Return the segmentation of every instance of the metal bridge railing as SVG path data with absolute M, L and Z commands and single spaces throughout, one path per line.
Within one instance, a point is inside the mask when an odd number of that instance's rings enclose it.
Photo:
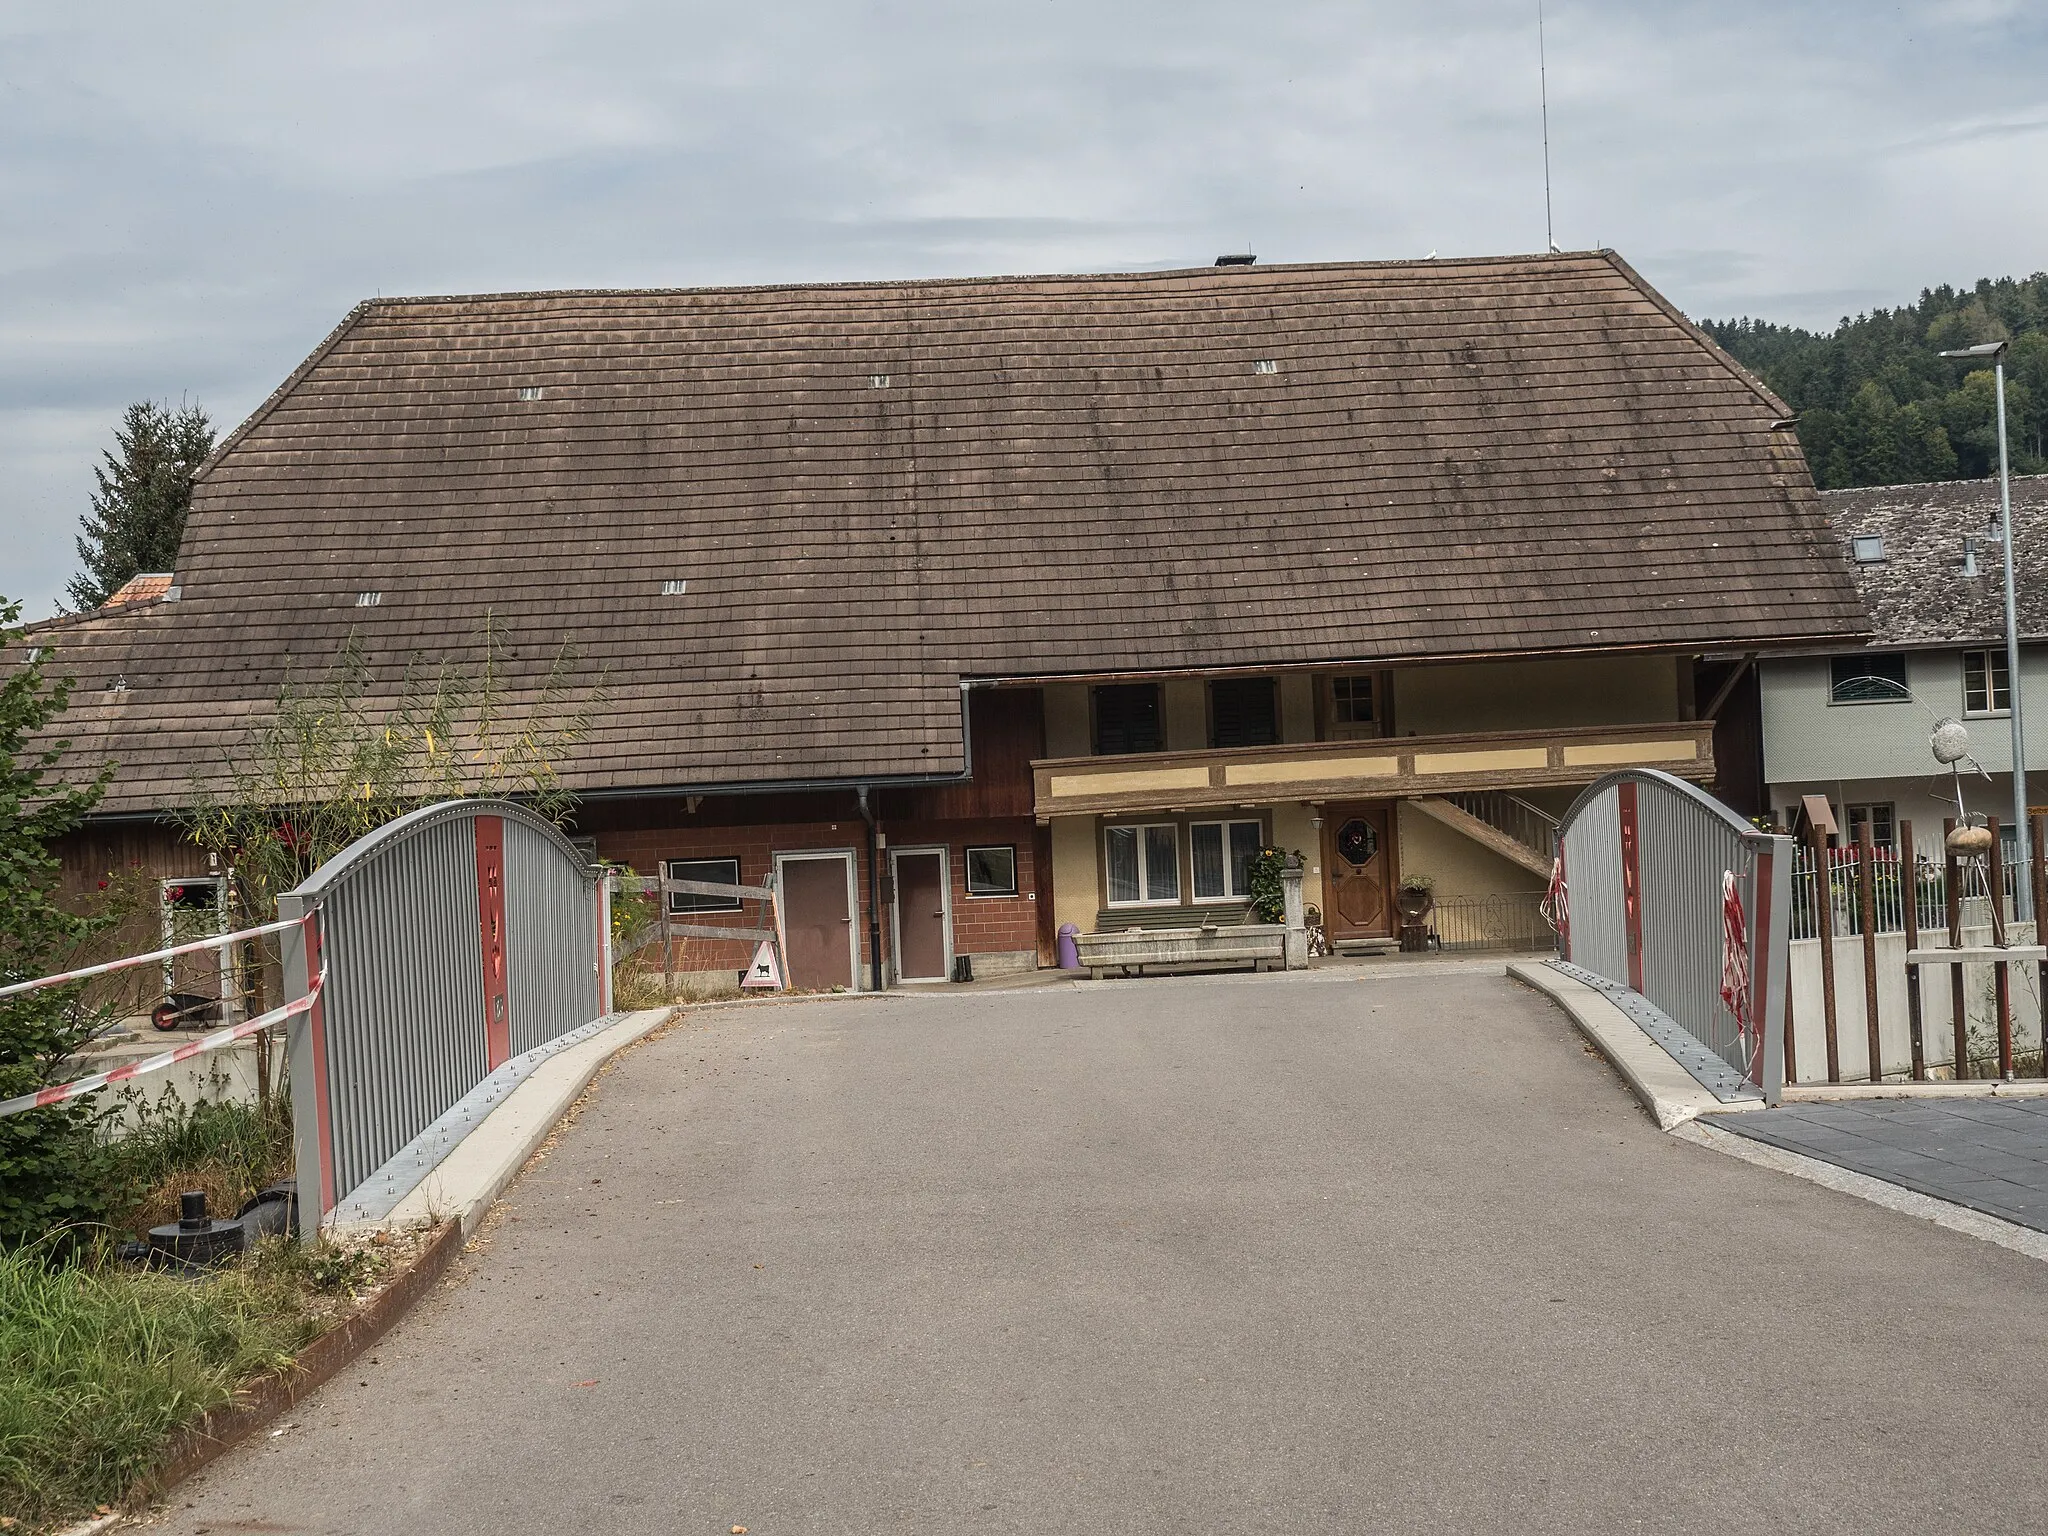
M 1654 770 L 1630 770 L 1607 775 L 1584 791 L 1560 823 L 1560 854 L 1565 914 L 1563 945 L 1565 960 L 1611 986 L 1644 999 L 1725 1074 L 1776 1102 L 1782 1087 L 1792 886 L 1791 840 L 1758 831 L 1690 783 Z
M 605 892 L 597 872 L 552 824 L 517 804 L 499 801 L 452 801 L 423 808 L 364 836 L 279 900 L 280 919 L 305 921 L 305 942 L 286 946 L 286 992 L 298 996 L 324 970 L 325 984 L 289 1040 L 302 1222 L 308 1230 L 504 1063 L 587 1024 L 609 1010 Z

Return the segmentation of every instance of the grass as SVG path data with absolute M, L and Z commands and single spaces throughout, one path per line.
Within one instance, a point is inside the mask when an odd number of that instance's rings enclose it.
M 238 1262 L 199 1279 L 139 1271 L 114 1261 L 112 1238 L 176 1219 L 179 1192 L 203 1188 L 213 1214 L 231 1216 L 254 1191 L 292 1171 L 289 1106 L 181 1101 L 170 1095 L 151 1105 L 132 1102 L 133 1131 L 108 1143 L 117 1218 L 95 1239 L 73 1244 L 64 1232 L 0 1256 L 0 1530 L 9 1518 L 31 1529 L 117 1502 L 151 1469 L 178 1426 L 231 1399 L 244 1381 L 283 1366 L 373 1277 L 381 1261 L 367 1252 L 271 1239 Z
M 200 1281 L 117 1268 L 97 1255 L 54 1267 L 34 1248 L 0 1256 L 0 1512 L 34 1526 L 118 1501 L 151 1466 L 179 1425 L 230 1399 L 242 1381 L 282 1365 L 319 1330 L 305 1299 L 299 1261 L 253 1260 Z

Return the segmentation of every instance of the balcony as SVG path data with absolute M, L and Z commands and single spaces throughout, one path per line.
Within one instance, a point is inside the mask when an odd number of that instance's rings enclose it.
M 1651 766 L 1697 782 L 1713 777 L 1712 722 L 1689 721 L 1567 730 L 1416 737 L 1034 761 L 1034 811 L 1039 822 L 1066 815 L 1181 810 L 1276 801 L 1375 800 L 1444 795 L 1471 791 L 1584 785 L 1617 768 Z

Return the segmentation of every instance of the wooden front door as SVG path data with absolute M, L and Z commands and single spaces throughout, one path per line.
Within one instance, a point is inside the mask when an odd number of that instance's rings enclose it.
M 820 855 L 789 855 L 778 858 L 778 904 L 791 986 L 802 989 L 852 988 L 854 984 L 854 923 L 850 896 L 852 861 L 847 853 Z
M 894 915 L 898 980 L 947 980 L 950 962 L 947 928 L 946 856 L 943 850 L 898 851 L 893 854 L 895 898 Z
M 1324 812 L 1325 928 L 1332 940 L 1393 936 L 1398 922 L 1392 904 L 1395 852 L 1391 835 L 1392 807 L 1388 802 L 1326 805 Z

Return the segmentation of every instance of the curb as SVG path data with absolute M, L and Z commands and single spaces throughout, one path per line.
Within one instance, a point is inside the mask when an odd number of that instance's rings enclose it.
M 1723 1102 L 1701 1085 L 1604 994 L 1539 962 L 1516 961 L 1506 964 L 1507 976 L 1546 995 L 1565 1012 L 1578 1030 L 1621 1075 L 1661 1129 L 1668 1132 L 1701 1116 L 1760 1109 L 1761 1101 Z
M 1899 1186 L 1875 1177 L 1750 1139 L 1706 1123 L 1689 1123 L 1672 1129 L 1674 1136 L 1776 1172 L 1783 1173 L 2044 1261 L 2048 1263 L 2048 1235 L 1963 1206 Z
M 473 1234 L 492 1202 L 506 1189 L 605 1064 L 618 1052 L 681 1015 L 681 1007 L 664 1007 L 631 1013 L 616 1025 L 541 1063 L 410 1191 L 381 1219 L 335 1228 L 343 1232 L 365 1232 L 383 1228 L 415 1228 L 449 1221 L 466 1238 Z
M 441 1229 L 411 1264 L 360 1310 L 307 1345 L 286 1370 L 262 1375 L 238 1391 L 234 1401 L 213 1409 L 175 1433 L 156 1466 L 130 1489 L 123 1502 L 130 1510 L 141 1509 L 302 1400 L 381 1338 L 416 1300 L 438 1280 L 463 1246 L 463 1233 L 452 1222 Z M 106 1528 L 104 1523 L 89 1522 L 63 1534 L 69 1536 Z

